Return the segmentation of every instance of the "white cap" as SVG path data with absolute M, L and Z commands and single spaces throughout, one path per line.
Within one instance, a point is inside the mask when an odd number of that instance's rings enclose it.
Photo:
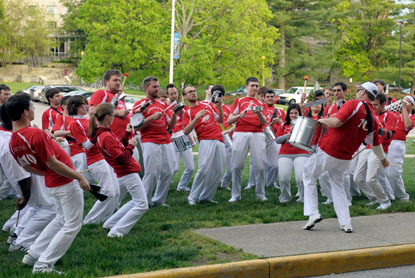
M 375 97 L 376 97 L 378 93 L 378 89 L 376 85 L 374 83 L 370 82 L 367 82 L 363 83 L 360 87 L 364 88 L 364 89 Z

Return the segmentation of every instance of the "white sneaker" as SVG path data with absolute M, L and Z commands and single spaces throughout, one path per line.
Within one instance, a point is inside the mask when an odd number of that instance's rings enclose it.
M 244 189 L 247 190 L 251 189 L 255 187 L 255 185 L 248 184 Z
M 379 203 L 376 201 L 372 201 L 370 202 L 364 205 L 366 205 L 367 206 L 371 206 L 376 205 Z
M 306 225 L 302 228 L 305 230 L 309 230 L 312 229 L 315 225 L 317 223 L 322 221 L 323 219 L 321 215 L 319 214 L 315 214 L 310 216 L 308 221 Z
M 197 203 L 193 200 L 188 200 L 189 205 L 191 206 L 195 206 L 196 204 Z
M 386 203 L 380 203 L 380 205 L 375 209 L 378 210 L 385 210 L 391 206 L 391 202 L 390 201 Z
M 353 229 L 352 230 L 352 226 L 351 224 L 347 224 L 345 225 L 341 225 L 341 229 L 344 230 L 345 233 L 352 233 Z
M 240 200 L 241 198 L 240 197 L 234 198 L 233 197 L 227 201 L 230 203 L 234 203 Z
M 327 199 L 326 201 L 321 204 L 325 205 L 329 205 L 333 204 L 332 200 Z
M 111 238 L 122 238 L 124 235 L 120 233 L 114 232 L 115 233 L 109 232 L 107 236 Z
M 39 273 L 52 273 L 60 275 L 62 275 L 65 273 L 55 270 L 53 266 L 47 265 L 43 265 L 39 267 L 35 266 L 34 267 L 32 271 L 32 274 Z
M 191 190 L 191 189 L 187 187 L 182 187 L 184 188 L 178 188 L 177 191 L 178 191 L 181 192 L 179 191 L 190 192 Z
M 269 200 L 264 196 L 262 197 L 257 197 L 257 201 L 258 200 L 263 202 Z
M 14 244 L 12 243 L 17 239 L 17 235 L 15 233 L 11 233 L 8 238 L 7 240 L 7 244 L 12 245 L 10 244 Z
M 27 254 L 23 257 L 22 262 L 23 264 L 33 266 L 37 260 L 38 259 L 32 256 L 28 253 L 25 253 Z
M 221 189 L 229 191 L 231 191 L 231 188 L 228 186 L 221 186 Z
M 29 251 L 27 250 L 29 249 L 21 245 L 17 245 L 13 243 L 9 246 L 9 247 L 8 251 L 11 252 L 20 251 L 25 252 Z

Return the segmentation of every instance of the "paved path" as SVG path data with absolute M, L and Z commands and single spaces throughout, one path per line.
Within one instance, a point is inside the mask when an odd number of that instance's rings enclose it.
M 306 221 L 283 222 L 279 223 L 241 226 L 196 230 L 196 232 L 214 239 L 236 248 L 241 248 L 245 252 L 257 255 L 261 257 L 274 257 L 295 255 L 347 250 L 404 244 L 415 243 L 415 213 L 396 213 L 392 214 L 385 214 L 370 216 L 352 217 L 353 233 L 347 234 L 340 230 L 337 219 L 325 219 L 319 223 L 310 231 L 303 230 L 301 226 L 305 225 Z

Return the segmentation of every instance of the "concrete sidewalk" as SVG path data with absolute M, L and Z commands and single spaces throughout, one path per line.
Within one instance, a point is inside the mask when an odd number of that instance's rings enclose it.
M 328 252 L 397 245 L 415 243 L 415 213 L 404 213 L 384 214 L 369 216 L 352 217 L 353 233 L 347 234 L 340 230 L 337 219 L 325 219 L 316 225 L 312 230 L 308 231 L 302 229 L 306 221 L 287 222 L 268 224 L 239 226 L 209 229 L 202 229 L 194 231 L 198 233 L 219 241 L 236 248 L 241 248 L 245 252 L 257 255 L 261 257 L 277 257 Z

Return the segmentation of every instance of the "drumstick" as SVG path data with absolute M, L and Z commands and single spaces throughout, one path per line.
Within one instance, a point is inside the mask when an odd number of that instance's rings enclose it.
M 400 166 L 400 164 L 394 163 L 390 163 L 389 166 Z
M 64 146 L 60 146 L 63 148 L 69 147 L 73 145 L 74 144 L 68 144 Z
M 18 213 L 16 221 L 16 229 L 18 226 L 18 224 L 20 216 L 20 211 L 22 210 L 18 210 Z
M 92 170 L 92 168 L 87 168 L 89 169 L 85 169 L 78 172 L 80 173 L 84 173 L 88 172 Z
M 163 110 L 163 113 L 170 109 L 171 107 L 177 104 L 177 101 L 175 101 L 168 106 L 168 107 Z
M 365 148 L 361 149 L 360 151 L 357 151 L 359 152 L 355 154 L 352 158 L 353 159 L 358 156 L 361 152 L 365 150 L 367 148 Z
M 122 83 L 122 85 L 123 87 L 128 76 L 128 73 L 125 73 L 124 76 Z

